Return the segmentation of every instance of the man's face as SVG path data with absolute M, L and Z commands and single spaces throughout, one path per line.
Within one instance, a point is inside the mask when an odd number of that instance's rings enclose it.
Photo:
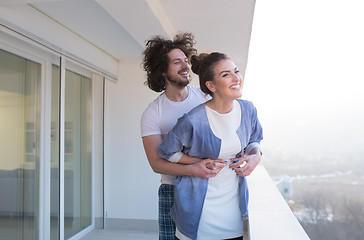
M 174 86 L 183 88 L 189 84 L 191 80 L 190 71 L 190 66 L 188 62 L 188 59 L 182 50 L 178 49 L 173 49 L 167 54 L 169 58 L 169 62 L 168 69 L 166 73 L 164 73 L 164 76 L 169 83 Z

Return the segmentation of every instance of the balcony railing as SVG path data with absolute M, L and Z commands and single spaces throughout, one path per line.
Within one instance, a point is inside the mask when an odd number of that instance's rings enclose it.
M 264 167 L 259 165 L 247 179 L 249 188 L 249 217 L 245 235 L 244 240 L 248 239 L 251 240 L 265 240 L 269 239 L 274 240 L 309 240 L 308 236 L 292 212 L 282 196 Z

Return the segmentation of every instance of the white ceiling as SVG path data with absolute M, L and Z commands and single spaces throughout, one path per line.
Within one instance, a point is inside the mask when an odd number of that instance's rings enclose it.
M 208 51 L 219 51 L 227 53 L 239 66 L 241 70 L 245 70 L 247 60 L 255 0 L 145 0 L 42 0 L 0 0 L 0 6 L 12 8 L 29 3 L 43 13 L 70 29 L 117 58 L 122 59 L 133 57 L 140 57 L 145 45 L 145 40 L 155 35 L 162 35 L 169 38 L 179 31 L 189 31 L 195 35 L 196 45 L 199 52 Z

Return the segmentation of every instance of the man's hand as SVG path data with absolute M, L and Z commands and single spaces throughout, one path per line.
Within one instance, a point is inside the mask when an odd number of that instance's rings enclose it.
M 213 161 L 206 164 L 206 166 L 207 168 L 212 170 L 216 169 L 220 169 L 219 171 L 227 165 L 227 161 L 222 160 L 218 159 L 214 160 Z
M 191 169 L 192 175 L 204 178 L 215 177 L 220 171 L 225 165 L 226 167 L 226 162 L 225 162 L 221 160 L 204 159 L 194 164 L 188 165 Z
M 202 177 L 205 178 L 214 177 L 222 168 L 220 165 L 221 160 L 203 159 L 198 158 L 189 156 L 184 154 L 179 163 L 173 163 L 167 160 L 160 158 L 158 152 L 158 148 L 162 140 L 161 135 L 151 135 L 143 137 L 143 143 L 148 160 L 154 172 L 162 174 L 165 174 L 177 176 L 182 176 L 186 175 Z M 218 161 L 215 164 L 214 161 Z
M 239 158 L 235 158 L 231 159 L 232 161 L 232 163 L 228 166 L 231 168 L 240 176 L 242 177 L 249 176 L 261 160 L 261 154 L 260 152 L 256 152 L 256 153 L 249 155 L 245 155 Z

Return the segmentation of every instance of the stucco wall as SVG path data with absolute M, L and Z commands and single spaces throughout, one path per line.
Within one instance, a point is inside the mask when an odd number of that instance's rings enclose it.
M 160 182 L 160 176 L 152 171 L 145 154 L 140 135 L 140 119 L 143 112 L 150 102 L 155 99 L 158 95 L 147 88 L 143 83 L 145 80 L 145 75 L 140 66 L 140 59 L 132 59 L 120 63 L 120 73 L 118 82 L 107 81 L 106 86 L 105 127 L 105 211 L 107 215 L 107 219 L 143 219 L 156 220 L 158 217 L 157 210 L 158 202 L 157 193 Z

